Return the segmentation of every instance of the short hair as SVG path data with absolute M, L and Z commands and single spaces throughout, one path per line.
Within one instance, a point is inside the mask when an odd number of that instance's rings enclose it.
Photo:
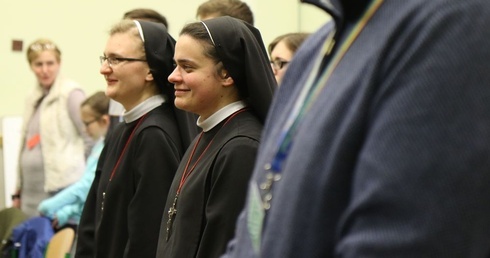
M 27 50 L 26 54 L 28 62 L 30 63 L 39 56 L 39 54 L 43 51 L 48 50 L 53 51 L 55 55 L 58 62 L 60 62 L 61 58 L 61 52 L 57 45 L 52 41 L 48 39 L 42 38 L 36 40 L 30 44 Z
M 250 8 L 246 3 L 239 0 L 208 0 L 200 5 L 197 10 L 196 17 L 211 16 L 215 17 L 226 16 L 230 16 L 247 22 L 253 25 L 254 21 L 253 13 Z
M 166 18 L 158 12 L 152 9 L 144 8 L 136 8 L 138 9 L 134 9 L 127 12 L 123 15 L 123 19 L 142 20 L 150 21 L 164 24 L 168 31 L 168 23 Z
M 109 107 L 109 99 L 103 91 L 98 91 L 93 94 L 85 99 L 82 103 L 81 106 L 88 106 L 100 116 L 109 114 L 108 113 Z
M 286 45 L 289 50 L 293 53 L 295 53 L 300 46 L 304 41 L 310 34 L 311 33 L 306 33 L 299 32 L 295 33 L 289 33 L 281 35 L 277 37 L 269 44 L 268 48 L 269 54 L 271 54 L 273 50 L 279 42 L 283 41 Z

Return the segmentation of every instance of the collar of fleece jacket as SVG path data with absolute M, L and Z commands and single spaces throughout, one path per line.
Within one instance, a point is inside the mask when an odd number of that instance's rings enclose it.
M 335 21 L 336 24 L 342 24 L 344 20 L 355 20 L 359 18 L 372 0 L 300 0 L 301 2 L 311 4 L 316 6 L 322 9 L 331 15 Z

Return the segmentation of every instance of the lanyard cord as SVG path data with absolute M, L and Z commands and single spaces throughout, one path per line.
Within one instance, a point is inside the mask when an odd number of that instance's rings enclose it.
M 118 158 L 117 162 L 112 170 L 109 180 L 106 186 L 105 185 L 105 190 L 102 194 L 101 210 L 104 211 L 105 196 L 108 188 L 110 184 L 121 161 L 123 156 L 127 149 L 127 148 L 133 137 L 137 128 L 139 127 L 142 122 L 146 117 L 148 113 L 141 117 L 133 130 L 128 138 L 122 151 Z
M 138 122 L 135 127 L 132 131 L 127 141 L 126 142 L 124 147 L 120 155 L 119 156 L 117 161 L 112 171 L 110 176 L 109 181 L 110 182 L 115 174 L 116 171 L 121 161 L 123 156 L 127 149 L 127 148 L 133 137 L 137 128 L 139 127 L 142 122 L 146 117 L 148 113 L 146 113 L 146 114 L 142 116 Z
M 315 81 L 315 72 L 311 73 L 306 83 L 306 87 L 302 90 L 298 99 L 287 121 L 282 130 L 278 143 L 277 151 L 270 168 L 276 173 L 281 173 L 283 163 L 289 153 L 289 150 L 293 142 L 294 135 L 296 134 L 298 126 L 304 117 L 305 113 L 309 110 L 327 84 L 327 82 L 335 69 L 342 59 L 374 14 L 379 8 L 384 0 L 374 0 L 359 21 L 354 27 L 333 58 L 319 79 Z M 312 71 L 319 70 L 323 57 L 329 55 L 335 43 L 334 40 L 335 30 L 328 35 L 321 52 L 324 54 L 318 57 Z

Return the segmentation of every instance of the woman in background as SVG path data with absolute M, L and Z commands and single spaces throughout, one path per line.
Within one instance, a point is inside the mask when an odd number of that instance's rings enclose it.
M 300 46 L 303 42 L 310 34 L 308 33 L 287 33 L 277 37 L 269 44 L 268 48 L 270 56 L 270 62 L 273 69 L 274 74 L 277 81 L 278 85 L 280 85 L 283 77 L 287 69 L 288 64 L 292 59 L 295 53 Z
M 23 128 L 21 133 L 22 141 L 19 170 L 17 185 L 17 192 L 14 196 L 19 199 L 13 203 L 30 217 L 38 215 L 37 207 L 41 201 L 52 196 L 61 190 L 80 179 L 85 168 L 85 161 L 93 145 L 92 139 L 86 134 L 83 122 L 80 116 L 80 106 L 85 97 L 84 91 L 78 83 L 59 74 L 61 63 L 61 51 L 50 39 L 38 39 L 28 46 L 27 57 L 31 69 L 37 80 L 37 84 L 27 98 L 23 119 Z

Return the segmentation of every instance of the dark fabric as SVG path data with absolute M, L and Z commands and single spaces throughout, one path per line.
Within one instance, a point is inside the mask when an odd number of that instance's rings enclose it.
M 269 258 L 320 257 L 434 258 L 482 258 L 490 256 L 490 206 L 487 201 L 490 194 L 490 65 L 490 29 L 490 2 L 486 0 L 457 1 L 453 0 L 384 1 L 341 60 L 300 124 L 285 162 L 281 180 L 273 185 L 271 208 L 263 221 L 252 216 L 253 198 L 247 198 L 247 206 L 240 216 L 235 237 L 225 257 L 265 257 Z M 303 43 L 291 63 L 273 103 L 264 130 L 251 185 L 256 189 L 265 179 L 265 165 L 271 162 L 276 152 L 278 139 L 308 75 L 325 72 L 312 70 L 312 65 L 333 25 L 328 23 Z M 352 22 L 344 21 L 338 32 L 337 46 L 341 45 L 352 28 Z M 250 231 L 251 226 L 264 222 L 256 250 L 254 235 Z M 345 1 L 319 1 L 313 2 L 337 5 Z
M 229 72 L 240 92 L 243 99 L 253 110 L 263 123 L 264 122 L 276 87 L 276 82 L 271 68 L 266 50 L 259 31 L 251 25 L 241 20 L 226 16 L 202 21 L 206 25 L 211 35 L 218 53 L 224 66 Z
M 168 77 L 172 72 L 174 68 L 173 58 L 175 45 L 175 41 L 170 34 L 169 35 L 166 28 L 163 24 L 147 21 L 138 20 L 143 30 L 144 42 L 146 58 L 153 76 L 158 86 L 166 97 L 167 96 L 169 103 L 174 103 L 175 96 L 173 84 L 168 81 Z M 194 114 L 190 113 L 174 108 L 173 111 L 181 134 L 183 146 L 188 146 L 192 140 L 198 133 L 201 130 L 195 125 L 198 117 Z
M 87 196 L 85 204 L 80 221 L 78 228 L 78 237 L 76 241 L 76 249 L 75 258 L 93 258 L 97 256 L 95 254 L 96 250 L 96 242 L 95 238 L 96 234 L 96 225 L 98 220 L 97 217 L 99 216 L 97 210 L 97 195 L 98 187 L 100 179 L 100 173 L 96 173 L 93 182 Z M 101 160 L 100 158 L 106 155 L 103 150 L 99 159 L 99 164 Z M 107 148 L 107 142 L 104 147 Z M 118 131 L 117 129 L 112 132 Z M 115 136 L 111 136 L 111 138 Z
M 112 171 L 129 136 L 140 119 L 129 124 L 121 123 L 116 127 L 100 157 L 94 182 L 89 192 L 80 223 L 76 257 L 155 257 L 160 223 L 167 194 L 174 175 L 184 151 L 183 147 L 180 141 L 180 135 L 172 112 L 172 108 L 165 104 L 148 113 L 136 131 L 114 175 L 113 179 L 109 182 Z M 105 210 L 101 211 L 103 201 Z
M 110 122 L 107 133 L 106 134 L 105 141 L 103 142 L 107 143 L 107 141 L 110 137 L 110 136 L 113 132 L 116 126 L 120 123 L 121 123 L 121 116 L 118 116 L 110 115 Z
M 217 257 L 224 252 L 227 243 L 233 236 L 236 219 L 244 204 L 248 182 L 252 171 L 262 127 L 260 122 L 250 111 L 239 114 L 223 127 L 224 121 L 211 130 L 205 133 L 199 143 L 189 167 L 193 166 L 207 145 L 212 141 L 211 145 L 186 181 L 179 197 L 177 207 L 178 211 L 174 221 L 169 241 L 166 241 L 166 229 L 169 209 L 172 205 L 175 196 L 185 167 L 197 138 L 188 149 L 182 160 L 169 192 L 161 225 L 157 257 L 176 258 L 198 257 L 200 258 Z
M 147 21 L 138 20 L 137 22 L 140 24 L 143 31 L 144 44 L 146 59 L 150 67 L 153 76 L 158 86 L 165 95 L 172 96 L 173 94 L 173 86 L 167 79 L 173 70 L 174 69 L 173 62 L 173 57 L 175 45 L 175 40 L 168 33 L 166 28 L 163 24 Z

